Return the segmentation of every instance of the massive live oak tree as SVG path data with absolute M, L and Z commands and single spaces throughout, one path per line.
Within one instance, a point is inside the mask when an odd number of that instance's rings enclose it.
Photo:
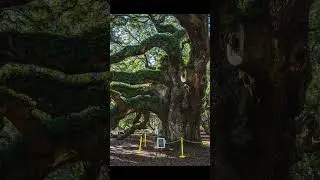
M 11 10 L 10 16 L 1 18 L 0 74 L 0 177 L 7 179 L 53 179 L 57 178 L 70 179 L 84 178 L 93 179 L 99 176 L 104 179 L 108 179 L 105 173 L 108 153 L 106 144 L 105 129 L 108 129 L 109 122 L 107 97 L 108 83 L 110 76 L 108 69 L 107 41 L 109 35 L 108 22 L 108 7 L 106 3 L 78 0 L 71 3 L 60 3 L 52 0 L 52 4 L 46 4 L 42 1 L 36 1 L 25 6 L 13 7 L 15 5 L 23 5 L 22 1 L 13 1 L 0 4 L 9 9 L 2 9 L 4 14 Z M 74 29 L 66 27 L 68 23 L 76 15 L 79 22 L 86 24 L 85 18 L 78 12 L 87 12 L 86 16 L 91 17 L 96 10 L 102 19 L 95 24 L 87 23 L 87 29 L 76 29 L 81 25 L 74 25 Z M 20 24 L 19 29 L 15 29 L 10 20 Z
M 156 114 L 161 121 L 165 136 L 170 140 L 175 140 L 181 137 L 191 140 L 200 140 L 200 117 L 206 85 L 206 66 L 209 61 L 209 47 L 208 14 L 191 15 L 185 14 L 183 15 L 113 15 L 111 22 L 111 54 L 110 58 L 111 66 L 112 81 L 110 86 L 111 90 L 111 105 L 110 109 L 111 117 L 111 130 L 118 126 L 119 120 L 132 113 L 136 113 L 139 117 L 141 113 L 152 112 Z M 121 70 L 116 69 L 122 64 L 127 63 L 136 63 L 143 62 L 144 66 L 134 71 L 128 71 L 128 68 Z
M 215 4 L 213 17 L 214 31 L 211 48 L 213 52 L 214 98 L 213 104 L 215 125 L 213 130 L 214 134 L 214 178 L 221 180 L 244 180 L 289 179 L 289 168 L 293 161 L 295 139 L 296 135 L 294 117 L 299 114 L 304 104 L 306 90 L 311 79 L 311 67 L 308 50 L 308 29 L 309 9 L 312 1 L 280 0 L 266 0 L 236 1 L 226 1 Z

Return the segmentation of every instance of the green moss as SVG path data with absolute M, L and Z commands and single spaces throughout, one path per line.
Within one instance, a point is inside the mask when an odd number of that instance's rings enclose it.
M 14 101 L 21 103 L 27 106 L 32 106 L 32 107 L 37 105 L 38 104 L 29 97 L 23 94 L 19 93 L 16 92 L 10 89 L 6 88 L 2 86 L 1 88 L 0 86 L 0 97 L 7 99 L 13 102 Z
M 85 163 L 81 161 L 78 161 L 78 162 L 66 164 L 51 172 L 45 177 L 45 180 L 55 180 L 70 179 L 75 180 L 84 179 L 86 174 L 85 171 Z
M 95 76 L 91 73 L 90 73 L 71 75 L 66 74 L 60 71 L 53 70 L 51 69 L 33 65 L 25 65 L 9 63 L 2 67 L 0 73 L 0 81 L 4 83 L 8 81 L 13 78 L 33 79 L 34 81 L 43 79 L 44 80 L 52 80 L 56 81 L 60 83 L 72 85 L 86 85 L 90 83 L 91 84 L 100 84 L 104 81 L 107 81 L 109 77 L 110 77 L 108 72 L 103 72 L 95 73 Z
M 140 95 L 130 98 L 124 99 L 125 107 L 128 109 L 133 109 L 136 111 L 150 111 L 156 113 L 154 114 L 159 114 L 161 111 L 161 102 L 159 98 L 157 97 L 146 95 Z M 123 118 L 126 114 L 124 114 L 126 110 L 125 111 L 121 111 L 117 106 L 118 105 L 111 105 L 110 108 L 110 116 L 111 118 L 114 122 Z M 111 128 L 113 125 L 115 124 L 111 124 Z
M 83 130 L 95 124 L 95 122 L 107 122 L 109 118 L 108 117 L 107 108 L 105 107 L 89 107 L 79 112 L 71 113 L 70 114 L 51 119 L 51 120 L 46 122 L 45 124 L 47 128 L 49 133 L 54 137 L 59 138 L 65 138 L 65 135 L 69 133 L 70 129 L 68 129 L 72 126 L 78 126 L 79 129 L 83 128 Z
M 186 33 L 185 30 L 179 30 L 172 35 L 168 33 L 159 33 L 152 36 L 142 41 L 140 45 L 130 46 L 125 47 L 125 48 L 118 52 L 112 55 L 111 56 L 111 64 L 120 62 L 124 60 L 129 57 L 134 56 L 140 55 L 151 49 L 155 47 L 158 47 L 162 49 L 168 53 L 179 52 L 179 48 L 180 40 Z
M 162 72 L 157 70 L 141 70 L 134 73 L 121 72 L 117 72 L 115 71 L 111 72 L 113 81 L 122 82 L 130 84 L 139 84 L 151 82 L 163 82 L 164 80 L 164 76 Z
M 133 96 L 148 94 L 150 87 L 144 84 L 134 85 L 132 85 L 120 82 L 112 82 L 110 88 L 111 86 L 111 90 L 114 90 L 120 93 L 120 95 L 121 95 L 128 98 L 129 97 L 135 97 Z

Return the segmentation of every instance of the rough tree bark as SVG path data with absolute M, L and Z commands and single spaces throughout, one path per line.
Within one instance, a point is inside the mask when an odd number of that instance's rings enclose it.
M 181 137 L 187 138 L 185 139 L 200 141 L 200 128 L 202 100 L 204 96 L 205 84 L 206 80 L 205 73 L 206 64 L 208 63 L 209 59 L 208 15 L 204 15 L 176 15 L 176 18 L 180 21 L 181 25 L 185 28 L 188 34 L 192 48 L 190 54 L 190 61 L 183 67 L 178 66 L 175 64 L 169 64 L 169 68 L 175 69 L 174 73 L 170 73 L 172 78 L 176 76 L 177 80 L 184 73 L 186 77 L 186 82 L 182 83 L 181 81 L 177 82 L 176 79 L 172 79 L 173 85 L 170 96 L 171 97 L 170 102 L 168 122 L 169 122 L 169 136 L 171 140 L 177 139 Z M 180 72 L 183 70 L 186 72 Z
M 215 151 L 214 162 L 214 179 L 229 180 L 233 179 L 246 180 L 289 179 L 288 172 L 290 165 L 290 156 L 293 152 L 295 139 L 294 118 L 299 112 L 304 101 L 304 97 L 307 86 L 310 81 L 310 73 L 311 69 L 308 54 L 308 14 L 311 0 L 305 1 L 271 1 L 258 0 L 248 2 L 232 1 L 216 4 L 219 9 L 215 9 L 213 17 L 215 24 L 214 37 L 211 48 L 214 53 L 214 89 L 215 95 L 213 103 L 215 112 L 214 147 Z M 233 124 L 239 120 L 245 124 L 243 128 L 250 138 L 236 143 L 235 139 L 246 133 L 236 134 Z M 242 108 L 247 111 L 246 115 L 240 114 L 238 110 Z M 247 98 L 249 101 L 243 104 L 237 102 Z M 239 74 L 243 73 L 247 76 L 239 79 Z M 252 81 L 241 83 L 244 79 L 251 79 Z M 242 89 L 250 93 L 241 95 Z

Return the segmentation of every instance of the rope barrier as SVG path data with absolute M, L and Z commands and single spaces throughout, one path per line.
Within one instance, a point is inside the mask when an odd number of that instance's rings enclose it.
M 184 139 L 184 141 L 192 143 L 197 143 L 195 144 L 200 143 L 202 144 L 203 142 L 202 141 L 198 142 L 196 142 Z
M 184 154 L 184 145 L 183 147 L 184 142 L 182 141 L 185 141 L 191 143 L 197 144 L 201 143 L 199 144 L 204 144 L 204 142 L 202 141 L 198 142 L 185 139 L 182 137 L 174 141 L 168 142 L 163 142 L 166 144 L 171 144 L 176 143 L 180 141 L 181 149 L 181 155 L 178 157 L 183 158 L 187 157 Z M 143 133 L 140 137 L 140 142 L 139 147 L 138 154 L 141 155 L 142 145 L 143 139 L 144 141 L 144 147 L 146 147 L 146 133 Z M 144 139 L 143 137 L 144 135 Z M 157 146 L 158 148 L 158 145 Z
M 170 142 L 166 142 L 166 144 L 170 144 L 180 141 L 180 139 L 178 139 L 178 140 Z
M 192 141 L 186 139 L 182 139 L 185 141 L 191 143 L 203 143 L 203 141 L 198 142 Z M 180 141 L 180 139 L 178 139 L 178 140 L 170 142 L 166 142 L 166 144 L 170 144 Z

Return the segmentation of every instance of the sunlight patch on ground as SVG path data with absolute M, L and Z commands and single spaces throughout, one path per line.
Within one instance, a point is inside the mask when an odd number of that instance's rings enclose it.
M 177 157 L 173 157 L 159 152 L 141 151 L 143 152 L 139 153 L 140 156 L 147 157 L 157 158 L 158 157 L 163 157 L 171 159 L 175 159 Z M 138 151 L 135 152 L 138 154 Z
M 127 155 L 130 154 L 134 154 L 139 155 L 145 157 L 149 157 L 154 158 L 159 157 L 163 157 L 171 159 L 173 159 L 177 157 L 173 157 L 160 152 L 148 151 L 144 151 L 142 150 L 139 154 L 138 147 L 137 150 L 128 150 L 123 148 L 126 147 L 121 145 L 119 146 L 110 146 L 110 153 L 121 154 Z M 135 147 L 135 145 L 130 146 L 133 147 Z
M 118 147 L 110 146 L 110 153 L 123 154 L 133 154 L 133 152 L 134 151 L 130 150 L 123 149 L 123 147 Z

